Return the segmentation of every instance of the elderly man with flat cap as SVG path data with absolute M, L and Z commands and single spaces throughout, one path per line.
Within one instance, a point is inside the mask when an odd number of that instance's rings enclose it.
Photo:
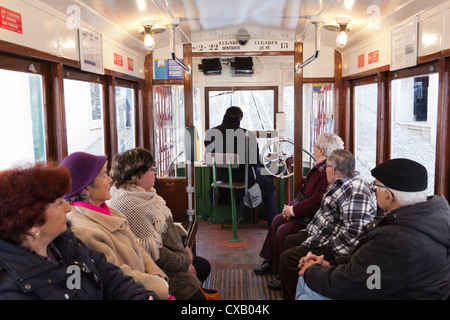
M 447 200 L 441 195 L 427 197 L 427 171 L 420 163 L 406 159 L 392 159 L 377 166 L 371 171 L 375 181 L 371 184 L 376 191 L 378 206 L 387 213 L 367 225 L 364 235 L 352 255 L 329 262 L 318 256 L 311 254 L 299 261 L 300 275 L 297 288 L 296 298 L 300 300 L 307 299 L 448 299 L 450 294 L 450 209 Z

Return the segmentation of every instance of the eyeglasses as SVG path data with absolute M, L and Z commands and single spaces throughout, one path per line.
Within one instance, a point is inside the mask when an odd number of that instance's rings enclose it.
M 371 181 L 373 182 L 369 183 L 370 188 L 375 192 L 378 187 L 383 188 L 387 188 L 387 187 L 377 184 L 376 181 Z
M 328 164 L 324 166 L 326 167 L 324 168 L 333 167 L 334 167 L 334 165 Z

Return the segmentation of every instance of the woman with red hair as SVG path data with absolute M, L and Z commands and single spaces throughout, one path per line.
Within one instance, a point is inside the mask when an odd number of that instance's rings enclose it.
M 70 190 L 71 180 L 69 169 L 62 167 L 46 167 L 41 164 L 29 167 L 0 171 L 0 300 L 9 299 L 19 300 L 28 299 L 56 300 L 61 299 L 87 299 L 91 300 L 112 299 L 148 299 L 159 298 L 153 292 L 147 290 L 130 277 L 124 276 L 118 267 L 106 262 L 105 255 L 87 248 L 67 227 L 66 213 L 70 211 L 70 206 L 61 197 Z

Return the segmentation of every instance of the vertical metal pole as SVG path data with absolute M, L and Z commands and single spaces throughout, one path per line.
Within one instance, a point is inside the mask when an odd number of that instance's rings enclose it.
M 237 236 L 237 232 L 236 211 L 236 207 L 234 195 L 234 188 L 232 184 L 232 173 L 231 156 L 228 156 L 227 161 L 228 165 L 229 179 L 231 198 L 232 214 L 232 219 L 233 237 L 228 239 L 229 242 L 239 242 L 243 241 L 243 239 Z

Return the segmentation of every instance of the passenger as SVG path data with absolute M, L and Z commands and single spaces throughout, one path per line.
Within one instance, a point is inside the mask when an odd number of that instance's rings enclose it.
M 72 178 L 72 186 L 71 191 L 65 194 L 63 198 L 73 206 L 67 217 L 71 220 L 73 232 L 88 246 L 105 254 L 108 261 L 120 267 L 125 275 L 131 276 L 137 281 L 142 283 L 148 290 L 152 290 L 162 299 L 169 299 L 169 291 L 166 274 L 159 268 L 138 241 L 131 230 L 125 216 L 116 210 L 108 207 L 105 201 L 110 199 L 110 187 L 111 179 L 108 175 L 106 167 L 106 156 L 97 156 L 82 152 L 75 152 L 66 157 L 59 165 L 69 168 Z
M 159 299 L 154 292 L 146 290 L 143 286 L 124 274 L 118 267 L 107 262 L 104 255 L 85 246 L 67 226 L 66 213 L 70 211 L 70 205 L 61 198 L 63 194 L 70 190 L 71 178 L 67 168 L 38 165 L 28 167 L 20 167 L 0 172 L 0 300 L 73 300 Z
M 108 206 L 122 212 L 127 218 L 131 229 L 142 245 L 161 269 L 168 275 L 171 292 L 178 300 L 200 300 L 205 298 L 200 288 L 209 275 L 211 267 L 207 260 L 193 255 L 189 247 L 183 242 L 183 238 L 187 238 L 187 232 L 180 223 L 174 223 L 171 211 L 166 205 L 165 200 L 157 194 L 154 188 L 155 178 L 154 158 L 149 151 L 140 148 L 136 148 L 124 152 L 114 157 L 112 163 L 110 173 L 113 183 L 111 190 L 111 200 L 107 201 Z
M 243 112 L 239 107 L 233 106 L 227 109 L 223 119 L 222 124 L 207 131 L 204 143 L 206 147 L 206 152 L 229 153 L 237 153 L 241 162 L 245 157 L 245 135 L 248 131 L 249 136 L 248 157 L 249 161 L 248 174 L 248 186 L 251 187 L 255 183 L 255 179 L 252 168 L 253 168 L 256 176 L 256 181 L 260 187 L 268 223 L 269 227 L 278 211 L 274 194 L 275 186 L 273 182 L 268 178 L 261 174 L 260 166 L 262 165 L 259 158 L 259 147 L 255 135 L 246 129 L 240 127 L 240 122 L 243 117 Z M 250 208 L 246 206 L 242 200 L 244 194 L 243 190 L 237 189 L 235 195 L 236 199 L 240 199 L 240 213 L 238 223 L 243 224 L 248 222 L 250 215 Z M 233 169 L 232 177 L 233 182 L 245 182 L 245 159 L 238 169 Z M 222 181 L 229 182 L 228 169 L 224 168 L 218 168 L 217 171 Z
M 325 296 L 332 299 L 448 299 L 450 294 L 450 207 L 444 196 L 438 195 L 427 198 L 427 171 L 420 163 L 406 159 L 391 159 L 372 169 L 372 176 L 376 179 L 372 185 L 376 190 L 378 206 L 388 212 L 365 227 L 365 232 L 353 254 L 349 256 L 328 262 L 321 257 L 312 255 L 300 261 L 300 269 L 299 285 L 296 295 L 298 299 L 309 298 L 321 299 Z
M 299 231 L 305 228 L 319 208 L 323 195 L 329 184 L 327 179 L 326 170 L 326 161 L 331 152 L 337 149 L 342 149 L 344 146 L 342 139 L 334 133 L 325 132 L 319 136 L 314 147 L 314 155 L 315 165 L 308 173 L 306 177 L 305 182 L 295 200 L 284 206 L 283 212 L 275 217 L 270 227 L 261 251 L 260 256 L 265 259 L 261 266 L 254 269 L 255 274 L 261 275 L 273 272 L 278 274 L 279 270 L 279 256 L 284 250 L 284 246 L 286 237 Z M 267 283 L 270 288 L 275 289 L 280 288 L 281 284 L 280 279 Z
M 357 245 L 365 226 L 375 218 L 377 211 L 375 195 L 367 183 L 362 180 L 359 173 L 355 171 L 355 159 L 352 153 L 346 150 L 339 149 L 333 151 L 327 161 L 326 170 L 327 178 L 330 184 L 324 195 L 318 211 L 307 228 L 286 238 L 286 250 L 280 255 L 280 275 L 282 292 L 284 300 L 293 300 L 295 296 L 298 274 L 298 265 L 301 258 L 307 255 L 309 251 L 318 256 L 323 255 L 328 260 L 337 255 L 344 256 L 350 254 Z

